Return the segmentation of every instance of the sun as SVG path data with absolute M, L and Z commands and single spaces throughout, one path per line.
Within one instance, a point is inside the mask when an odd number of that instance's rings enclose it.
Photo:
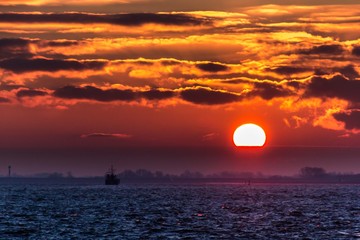
M 247 123 L 240 126 L 234 131 L 233 137 L 233 141 L 236 146 L 241 147 L 260 147 L 264 146 L 266 139 L 266 135 L 264 130 L 259 126 L 255 124 L 251 123 Z

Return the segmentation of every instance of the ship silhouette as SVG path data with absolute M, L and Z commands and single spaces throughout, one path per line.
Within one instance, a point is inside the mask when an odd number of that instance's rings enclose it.
M 120 179 L 118 177 L 115 173 L 115 171 L 112 165 L 107 173 L 106 172 L 105 179 L 105 185 L 118 185 L 120 183 Z

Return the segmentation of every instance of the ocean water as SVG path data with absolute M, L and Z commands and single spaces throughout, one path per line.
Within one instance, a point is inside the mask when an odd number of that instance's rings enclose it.
M 360 185 L 327 185 L 257 184 L 248 186 L 243 184 L 128 184 L 116 186 L 90 185 L 26 184 L 1 184 L 0 189 L 0 239 L 349 239 L 360 237 Z

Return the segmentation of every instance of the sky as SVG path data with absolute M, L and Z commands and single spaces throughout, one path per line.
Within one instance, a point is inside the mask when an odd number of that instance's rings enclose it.
M 142 168 L 177 173 L 187 170 L 210 173 L 224 171 L 247 171 L 284 175 L 295 174 L 304 166 L 322 167 L 332 172 L 360 172 L 360 7 L 355 0 L 334 0 L 320 1 L 297 0 L 291 1 L 243 0 L 199 0 L 195 1 L 147 0 L 60 1 L 56 0 L 10 0 L 0 3 L 0 173 L 5 176 L 9 164 L 18 175 L 28 175 L 40 172 L 71 172 L 76 176 L 102 175 L 112 163 L 118 170 Z M 254 123 L 260 125 L 268 135 L 265 147 L 254 151 L 235 147 L 232 141 L 233 131 L 243 123 Z

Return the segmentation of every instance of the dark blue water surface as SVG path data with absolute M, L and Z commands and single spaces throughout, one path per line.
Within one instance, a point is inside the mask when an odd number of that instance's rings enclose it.
M 130 184 L 115 186 L 89 185 L 58 185 L 30 184 L 24 185 L 1 184 L 0 189 L 0 239 L 346 239 L 360 237 L 360 185 L 314 185 L 258 184 L 249 186 L 241 184 L 179 184 L 175 185 L 157 184 Z

